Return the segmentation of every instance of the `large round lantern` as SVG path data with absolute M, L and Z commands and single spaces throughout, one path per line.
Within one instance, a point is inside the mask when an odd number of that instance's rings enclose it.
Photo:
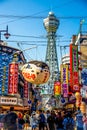
M 47 82 L 50 76 L 50 73 L 49 68 L 47 64 L 41 61 L 31 61 L 29 62 L 24 65 L 23 66 L 21 70 L 22 70 L 22 74 L 25 80 L 29 82 L 37 85 L 42 84 Z

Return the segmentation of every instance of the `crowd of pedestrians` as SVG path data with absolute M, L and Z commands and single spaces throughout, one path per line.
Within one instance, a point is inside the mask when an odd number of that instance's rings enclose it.
M 0 130 L 87 130 L 87 118 L 86 113 L 82 114 L 80 110 L 80 108 L 78 108 L 78 110 L 74 112 L 65 110 L 64 111 L 62 110 L 54 110 L 48 111 L 50 110 L 45 111 L 41 110 L 37 111 L 33 111 L 30 115 L 28 112 L 24 113 L 19 112 L 19 113 L 14 112 L 14 107 L 11 107 L 10 110 L 5 113 L 5 114 L 3 113 L 1 107 L 0 110 Z

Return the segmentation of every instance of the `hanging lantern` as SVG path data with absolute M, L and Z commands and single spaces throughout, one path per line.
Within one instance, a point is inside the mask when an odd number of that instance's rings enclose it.
M 76 106 L 77 108 L 80 107 L 81 101 L 80 100 L 76 100 Z
M 77 100 L 80 99 L 81 95 L 80 96 L 80 92 L 76 92 L 75 95 L 75 96 Z
M 50 76 L 50 73 L 49 68 L 47 64 L 41 61 L 31 61 L 29 62 L 24 65 L 23 66 L 21 70 L 22 70 L 22 74 L 25 80 L 29 82 L 37 85 L 42 84 L 47 82 Z
M 75 94 L 76 100 L 76 107 L 80 107 L 82 99 L 80 92 L 76 92 Z
M 80 109 L 82 113 L 86 113 L 86 106 L 85 102 L 81 102 Z

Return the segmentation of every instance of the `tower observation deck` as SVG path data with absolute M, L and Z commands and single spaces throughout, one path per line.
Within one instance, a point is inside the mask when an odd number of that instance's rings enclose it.
M 54 82 L 57 81 L 58 81 L 59 77 L 59 71 L 58 60 L 57 56 L 56 43 L 56 32 L 59 26 L 59 21 L 55 16 L 53 12 L 49 12 L 49 14 L 47 18 L 45 18 L 43 22 L 44 22 L 44 26 L 47 32 L 47 44 L 46 57 L 45 61 L 48 65 L 50 69 L 50 74 L 51 72 L 50 76 L 50 80 L 49 78 L 47 85 L 48 84 L 50 91 L 50 93 L 53 93 Z

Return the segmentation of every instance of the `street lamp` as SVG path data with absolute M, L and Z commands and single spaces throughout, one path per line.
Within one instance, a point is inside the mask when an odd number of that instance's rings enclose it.
M 4 35 L 6 39 L 8 39 L 10 35 L 8 32 L 8 24 L 6 27 L 6 30 L 0 30 L 0 42 L 4 42 L 1 40 L 1 33 L 4 32 L 5 32 Z

